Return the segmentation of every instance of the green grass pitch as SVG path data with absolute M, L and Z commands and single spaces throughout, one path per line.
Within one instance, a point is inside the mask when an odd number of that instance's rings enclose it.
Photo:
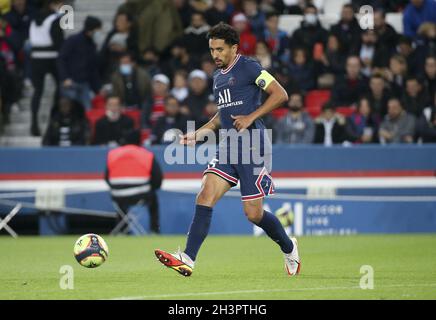
M 97 269 L 86 269 L 76 262 L 72 253 L 74 242 L 79 237 L 22 237 L 18 239 L 0 237 L 0 299 L 170 299 L 174 300 L 197 299 L 253 299 L 257 300 L 280 299 L 436 299 L 436 235 L 384 235 L 331 237 L 303 237 L 298 240 L 302 260 L 302 274 L 291 279 L 285 275 L 282 255 L 277 245 L 265 237 L 257 238 L 246 236 L 209 236 L 201 250 L 193 275 L 188 279 L 161 265 L 154 256 L 154 248 L 173 250 L 186 242 L 184 236 L 121 237 L 103 236 L 109 245 L 109 260 Z M 64 265 L 72 265 L 74 272 L 74 290 L 61 290 L 59 285 L 62 275 L 59 268 Z M 374 272 L 374 288 L 363 290 L 359 285 L 362 275 L 360 269 L 362 265 L 370 265 Z

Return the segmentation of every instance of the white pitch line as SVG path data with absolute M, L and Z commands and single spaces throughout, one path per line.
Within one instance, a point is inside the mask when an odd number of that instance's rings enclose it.
M 344 290 L 348 290 L 361 289 L 360 286 L 352 286 L 350 287 L 326 287 L 304 288 L 282 289 L 267 289 L 251 290 L 229 291 L 214 292 L 192 293 L 167 294 L 153 295 L 136 296 L 126 297 L 120 297 L 109 299 L 110 300 L 140 300 L 149 299 L 170 298 L 181 297 L 204 296 L 224 295 L 243 294 L 268 293 L 290 292 L 311 291 L 315 291 Z M 374 290 L 381 288 L 390 288 L 413 287 L 436 287 L 436 282 L 431 284 L 403 284 L 391 285 L 379 286 L 375 285 Z

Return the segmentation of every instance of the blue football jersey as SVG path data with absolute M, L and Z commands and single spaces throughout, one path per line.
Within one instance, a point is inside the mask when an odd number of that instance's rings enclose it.
M 225 69 L 220 69 L 215 72 L 213 79 L 213 90 L 216 103 L 220 114 L 221 128 L 226 129 L 232 129 L 234 120 L 230 115 L 248 115 L 257 109 L 261 104 L 261 87 L 256 84 L 256 80 L 262 73 L 263 69 L 257 61 L 251 58 L 240 55 L 238 55 L 232 64 Z M 250 129 L 254 128 L 261 129 L 265 128 L 263 121 L 261 119 L 257 119 Z

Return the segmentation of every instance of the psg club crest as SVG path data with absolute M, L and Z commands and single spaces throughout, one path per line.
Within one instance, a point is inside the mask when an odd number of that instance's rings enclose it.
M 235 77 L 231 77 L 228 81 L 228 85 L 230 86 L 234 86 L 236 82 L 236 81 Z

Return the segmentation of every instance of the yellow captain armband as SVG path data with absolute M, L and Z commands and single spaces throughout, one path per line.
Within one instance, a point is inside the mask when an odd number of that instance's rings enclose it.
M 272 75 L 265 70 L 262 70 L 261 73 L 255 81 L 256 85 L 262 89 L 262 90 L 266 90 L 267 88 L 275 79 Z

